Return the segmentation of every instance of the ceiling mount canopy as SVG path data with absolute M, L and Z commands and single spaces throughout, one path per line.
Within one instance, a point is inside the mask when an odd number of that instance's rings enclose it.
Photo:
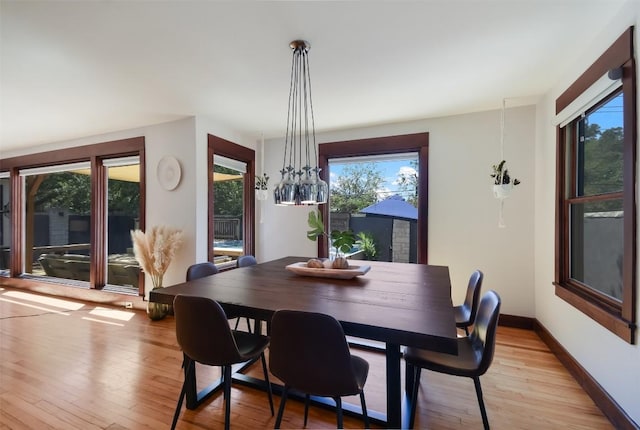
M 282 178 L 274 190 L 274 200 L 277 205 L 312 205 L 326 203 L 328 192 L 328 184 L 319 177 L 320 169 L 318 165 L 318 149 L 315 137 L 315 128 L 311 90 L 311 82 L 308 55 L 310 48 L 309 42 L 302 40 L 295 40 L 290 43 L 292 54 L 291 76 L 285 140 L 285 147 L 281 172 Z

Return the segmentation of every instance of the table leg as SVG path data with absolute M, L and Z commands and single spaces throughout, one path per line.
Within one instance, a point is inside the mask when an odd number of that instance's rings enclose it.
M 414 370 L 415 370 L 413 365 L 407 363 L 405 367 L 405 394 L 409 395 L 413 392 L 414 382 L 415 384 L 414 377 Z
M 401 428 L 402 424 L 402 411 L 401 372 L 400 374 L 401 360 L 400 345 L 391 343 L 386 343 L 386 371 L 387 405 L 387 428 Z

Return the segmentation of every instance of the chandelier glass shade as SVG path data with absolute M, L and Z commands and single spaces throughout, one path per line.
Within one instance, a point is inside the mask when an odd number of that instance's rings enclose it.
M 294 40 L 290 45 L 292 52 L 291 74 L 285 143 L 282 168 L 280 172 L 282 176 L 281 180 L 274 189 L 274 200 L 277 205 L 313 205 L 326 203 L 328 195 L 328 184 L 319 177 L 320 171 L 318 164 L 318 149 L 315 138 L 315 128 L 311 90 L 311 84 L 308 55 L 310 47 L 308 42 L 301 40 Z

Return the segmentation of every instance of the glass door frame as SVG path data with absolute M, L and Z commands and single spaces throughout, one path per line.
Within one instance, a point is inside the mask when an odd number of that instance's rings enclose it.
M 208 186 L 208 234 L 207 251 L 208 261 L 214 262 L 214 255 L 213 244 L 215 239 L 214 230 L 214 184 L 213 180 L 214 162 L 214 154 L 237 160 L 246 163 L 247 168 L 243 185 L 243 231 L 244 237 L 243 250 L 244 254 L 248 254 L 255 255 L 255 150 L 234 143 L 216 136 L 208 134 L 207 174 Z

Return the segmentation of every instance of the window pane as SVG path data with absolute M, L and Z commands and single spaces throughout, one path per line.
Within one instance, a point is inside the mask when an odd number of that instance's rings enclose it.
M 623 227 L 623 220 L 622 199 L 600 202 L 571 204 L 571 277 L 596 290 L 618 300 L 622 300 Z
M 244 209 L 243 204 L 244 172 L 214 163 L 214 263 L 219 266 L 233 265 L 238 256 L 244 253 L 244 239 L 243 225 Z M 246 171 L 246 165 L 242 162 L 244 169 Z
M 4 275 L 8 276 L 9 260 L 10 252 L 11 230 L 10 207 L 10 183 L 8 177 L 0 178 L 0 275 Z
M 130 231 L 139 228 L 140 188 L 140 170 L 139 163 L 129 165 L 115 166 L 108 167 L 108 214 L 107 235 L 108 241 L 107 284 L 118 285 L 137 293 L 139 287 L 138 282 L 140 268 L 133 254 L 132 244 Z
M 82 281 L 90 281 L 90 232 L 91 220 L 90 211 L 91 195 L 90 176 L 88 171 L 81 172 L 61 172 L 30 175 L 25 177 L 26 196 L 25 221 L 24 272 L 28 273 Z
M 417 154 L 405 154 L 401 157 L 397 155 L 387 157 L 358 157 L 351 160 L 347 159 L 329 160 L 330 178 L 330 206 L 329 231 L 351 229 L 357 236 L 358 241 L 350 258 L 382 261 L 405 262 L 417 263 L 417 239 L 418 161 Z M 329 256 L 335 255 L 335 249 L 330 249 Z
M 578 145 L 577 164 L 577 196 L 584 196 L 623 191 L 623 96 L 620 92 L 605 103 L 597 107 L 583 118 Z

